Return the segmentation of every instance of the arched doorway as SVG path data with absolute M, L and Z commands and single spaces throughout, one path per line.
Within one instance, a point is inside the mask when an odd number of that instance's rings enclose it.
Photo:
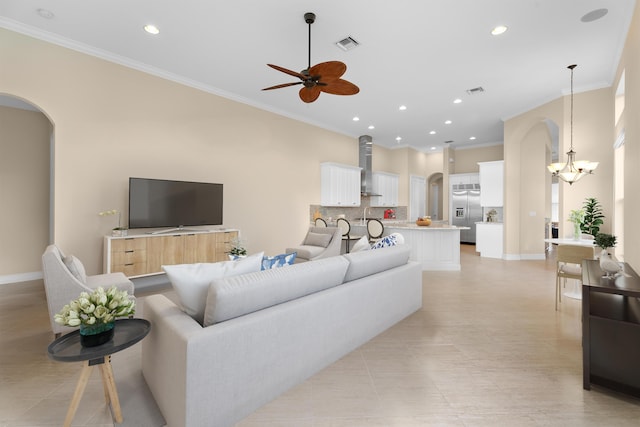
M 428 190 L 429 196 L 428 210 L 429 214 L 433 220 L 443 220 L 443 197 L 444 193 L 443 180 L 443 173 L 435 173 L 428 178 Z
M 11 95 L 0 94 L 0 183 L 0 195 L 4 205 L 13 208 L 0 210 L 0 221 L 4 225 L 2 243 L 0 243 L 0 283 L 23 282 L 42 278 L 41 256 L 47 244 L 53 241 L 52 230 L 52 159 L 53 125 L 50 120 L 38 107 L 27 101 Z

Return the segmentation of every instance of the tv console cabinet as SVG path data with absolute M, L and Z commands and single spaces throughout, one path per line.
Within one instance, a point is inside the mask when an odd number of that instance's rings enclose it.
M 179 264 L 223 261 L 228 259 L 227 255 L 232 241 L 238 238 L 239 231 L 234 229 L 219 229 L 221 230 L 181 231 L 159 234 L 130 234 L 122 237 L 104 236 L 104 245 L 103 268 L 105 273 L 122 272 L 129 277 L 137 277 L 162 273 L 162 265 L 172 265 Z
M 614 278 L 604 278 L 598 260 L 584 260 L 582 264 L 583 367 L 583 388 L 589 390 L 593 383 L 640 398 L 640 277 L 627 263 L 623 263 L 624 270 Z

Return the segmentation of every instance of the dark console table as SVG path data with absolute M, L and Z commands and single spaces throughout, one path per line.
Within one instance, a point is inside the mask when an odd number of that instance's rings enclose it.
M 640 277 L 628 264 L 624 263 L 624 271 L 613 278 L 604 277 L 597 260 L 583 260 L 582 267 L 583 365 L 583 388 L 589 390 L 592 383 L 618 391 L 640 397 Z

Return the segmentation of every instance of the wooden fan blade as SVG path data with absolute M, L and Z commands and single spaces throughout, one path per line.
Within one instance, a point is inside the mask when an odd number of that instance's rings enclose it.
M 359 88 L 354 84 L 346 80 L 342 79 L 331 81 L 326 84 L 327 85 L 318 86 L 321 91 L 326 93 L 338 95 L 353 95 L 359 93 Z
M 270 67 L 277 70 L 295 77 L 297 77 L 304 81 L 308 79 L 308 77 L 298 72 L 293 71 L 273 64 L 266 64 Z
M 261 89 L 264 90 L 270 90 L 282 88 L 291 86 L 296 85 L 303 84 L 303 82 L 292 82 L 294 83 L 289 83 L 281 84 L 265 88 Z
M 347 67 L 344 63 L 337 61 L 328 61 L 330 62 L 325 62 L 315 65 L 309 69 L 310 76 L 320 76 L 320 81 L 327 82 L 339 79 L 346 71 Z
M 319 95 L 320 95 L 321 91 L 320 87 L 316 86 L 310 88 L 304 87 L 299 91 L 299 93 L 300 99 L 306 103 L 310 103 L 313 102 L 318 99 Z

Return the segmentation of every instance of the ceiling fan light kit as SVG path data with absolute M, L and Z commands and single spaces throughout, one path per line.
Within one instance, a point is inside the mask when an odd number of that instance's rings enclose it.
M 300 81 L 275 85 L 261 90 L 272 90 L 297 85 L 303 85 L 299 92 L 299 96 L 302 101 L 306 103 L 311 103 L 318 99 L 321 92 L 337 95 L 353 95 L 359 93 L 359 88 L 354 84 L 341 78 L 346 71 L 347 67 L 345 64 L 339 61 L 330 61 L 324 62 L 311 66 L 311 25 L 315 22 L 316 16 L 314 13 L 308 12 L 304 14 L 304 19 L 309 28 L 308 47 L 308 67 L 300 72 L 296 72 L 273 64 L 266 64 L 271 68 L 300 79 Z
M 583 160 L 575 161 L 576 152 L 573 149 L 573 70 L 577 67 L 576 63 L 567 67 L 571 72 L 570 124 L 570 149 L 567 153 L 567 163 L 553 163 L 547 166 L 548 169 L 554 177 L 558 177 L 571 185 L 579 180 L 585 175 L 592 174 L 599 164 L 598 162 L 594 162 Z

